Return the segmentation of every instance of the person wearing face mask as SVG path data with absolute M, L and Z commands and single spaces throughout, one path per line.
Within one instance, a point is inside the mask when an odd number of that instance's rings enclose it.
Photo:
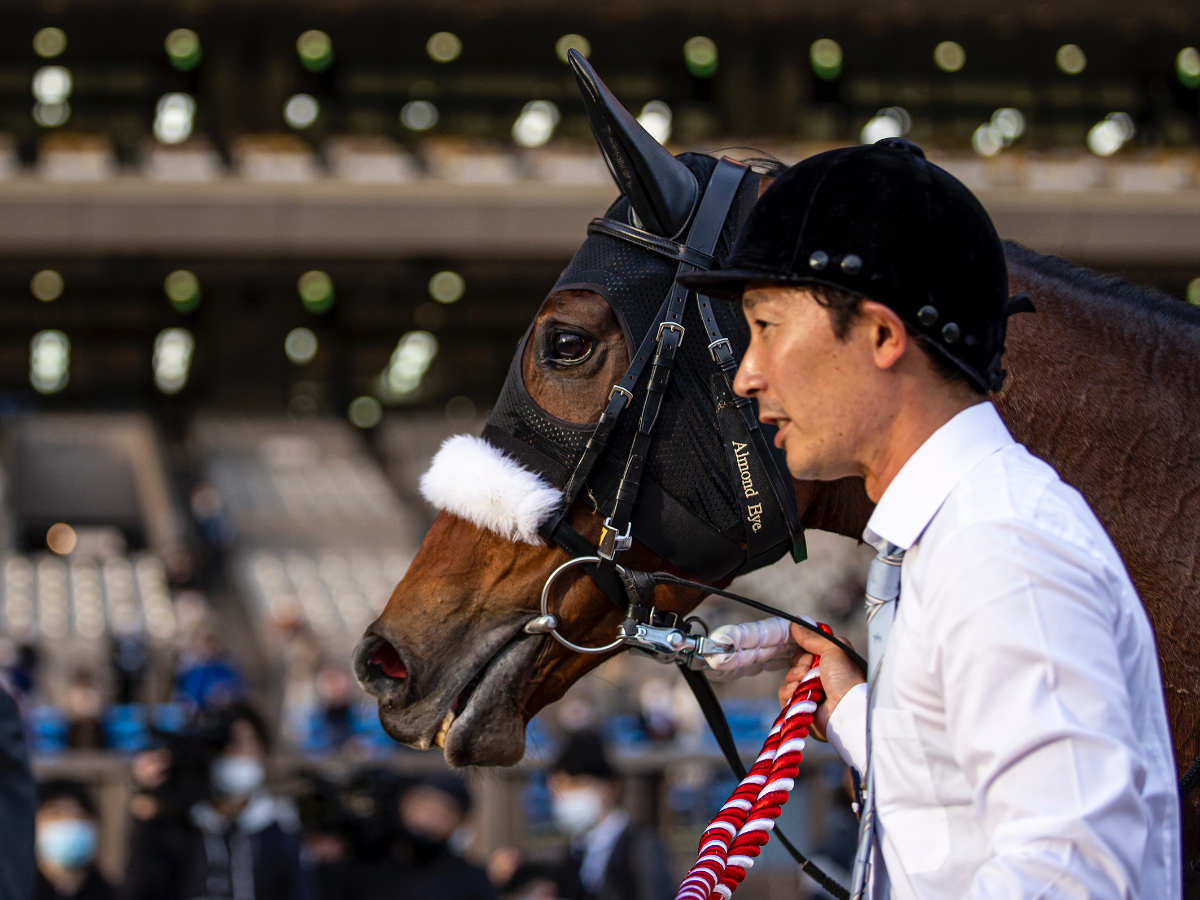
M 456 838 L 461 834 L 472 801 L 466 784 L 452 772 L 442 771 L 428 774 L 401 794 L 398 808 L 401 832 L 389 855 L 361 868 L 357 883 L 347 895 L 362 900 L 495 900 L 495 893 L 484 870 L 464 860 L 455 849 Z
M 568 864 L 556 880 L 562 900 L 669 900 L 674 897 L 676 883 L 671 875 L 667 852 L 655 828 L 630 822 L 629 814 L 620 806 L 620 779 L 609 761 L 602 739 L 596 734 L 582 732 L 571 736 L 549 772 L 548 781 L 551 793 L 551 807 L 556 826 L 571 838 Z
M 115 900 L 116 892 L 99 872 L 94 862 L 97 846 L 96 810 L 91 797 L 83 786 L 73 781 L 55 780 L 39 784 L 37 810 L 35 820 L 35 853 L 37 870 L 33 896 L 34 900 Z
M 208 787 L 205 797 L 177 815 L 163 814 L 134 824 L 125 894 L 128 900 L 311 900 L 313 894 L 308 874 L 301 865 L 299 823 L 294 807 L 264 789 L 264 765 L 267 748 L 267 733 L 261 718 L 249 707 L 231 707 L 224 712 L 215 730 L 217 751 L 208 768 Z

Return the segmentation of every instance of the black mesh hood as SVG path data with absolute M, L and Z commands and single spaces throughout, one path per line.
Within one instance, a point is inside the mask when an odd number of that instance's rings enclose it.
M 695 302 L 688 303 L 683 321 L 686 332 L 656 428 L 642 486 L 668 499 L 651 497 L 638 507 L 661 508 L 673 501 L 707 525 L 733 549 L 744 544 L 743 520 L 715 410 L 714 379 L 724 382 L 707 349 L 708 339 Z M 590 289 L 606 297 L 632 341 L 631 357 L 645 337 L 674 282 L 678 264 L 641 247 L 604 234 L 590 234 L 551 290 Z M 566 423 L 551 416 L 534 403 L 525 389 L 521 369 L 523 341 L 488 424 L 528 445 L 547 458 L 543 473 L 561 487 L 581 456 L 594 426 Z M 610 508 L 646 393 L 644 376 L 587 485 L 602 511 Z M 758 178 L 744 180 L 724 226 L 715 254 L 719 260 L 726 257 L 737 232 L 756 199 Z M 722 334 L 728 337 L 738 358 L 745 352 L 749 335 L 743 317 L 724 303 L 712 304 Z M 718 161 L 698 154 L 683 154 L 678 158 L 694 171 L 700 184 L 706 184 Z M 654 546 L 652 529 L 642 528 L 635 515 L 634 534 L 676 564 L 669 547 Z M 629 202 L 622 196 L 606 211 L 605 218 L 630 223 Z M 720 577 L 741 564 L 720 563 Z

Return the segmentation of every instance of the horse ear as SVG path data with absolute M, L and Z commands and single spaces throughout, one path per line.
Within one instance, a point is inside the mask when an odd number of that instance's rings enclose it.
M 576 78 L 595 138 L 621 191 L 628 199 L 636 216 L 647 230 L 665 237 L 676 236 L 687 223 L 699 193 L 699 186 L 691 171 L 653 138 L 617 100 L 580 53 L 572 49 L 567 56 Z

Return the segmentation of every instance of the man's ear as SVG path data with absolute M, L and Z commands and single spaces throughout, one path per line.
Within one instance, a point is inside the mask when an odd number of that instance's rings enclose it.
M 867 329 L 872 342 L 872 352 L 875 365 L 881 369 L 891 369 L 904 354 L 909 344 L 909 336 L 902 320 L 890 307 L 875 301 L 864 300 L 860 307 L 860 321 Z

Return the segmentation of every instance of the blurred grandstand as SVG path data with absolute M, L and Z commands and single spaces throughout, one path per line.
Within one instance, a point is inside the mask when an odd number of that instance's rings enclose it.
M 1168 0 L 985 3 L 869 0 L 854 4 L 624 0 L 588 7 L 535 0 L 408 2 L 14 0 L 5 4 L 0 64 L 0 666 L 25 705 L 41 771 L 83 778 L 100 791 L 105 871 L 119 873 L 128 755 L 184 724 L 212 693 L 247 694 L 281 736 L 276 773 L 282 784 L 307 765 L 352 787 L 361 762 L 412 770 L 440 763 L 390 744 L 347 672 L 347 652 L 401 577 L 433 515 L 416 493 L 416 479 L 444 436 L 480 427 L 518 341 L 551 283 L 616 191 L 593 145 L 564 55 L 571 47 L 587 54 L 617 95 L 668 147 L 795 160 L 831 146 L 905 134 L 979 193 L 1004 237 L 1200 302 L 1200 6 Z M 600 725 L 617 744 L 642 817 L 662 823 L 682 859 L 727 784 L 695 708 L 654 663 L 622 656 L 530 725 L 530 761 L 485 785 L 475 832 L 479 851 L 510 841 L 537 847 L 553 838 L 538 768 L 565 729 Z M 817 536 L 803 586 L 788 567 L 747 578 L 744 588 L 854 629 L 864 561 L 854 544 Z M 774 692 L 770 676 L 720 687 L 740 738 L 753 745 Z M 801 789 L 812 815 L 791 830 L 815 847 L 837 780 L 815 756 Z M 747 883 L 746 894 L 793 875 L 767 861 Z M 739 613 L 712 604 L 711 624 Z

